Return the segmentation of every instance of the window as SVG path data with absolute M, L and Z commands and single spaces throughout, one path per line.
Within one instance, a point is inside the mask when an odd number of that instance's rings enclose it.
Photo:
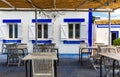
M 80 24 L 68 24 L 68 33 L 69 39 L 79 39 L 80 37 Z
M 16 24 L 8 24 L 9 28 L 9 38 L 18 38 L 18 25 Z
M 38 38 L 48 38 L 48 24 L 38 24 Z

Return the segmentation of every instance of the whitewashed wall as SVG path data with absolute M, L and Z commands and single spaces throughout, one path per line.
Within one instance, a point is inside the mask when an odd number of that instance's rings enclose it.
M 81 33 L 83 33 L 79 35 L 85 36 L 79 40 L 86 40 L 87 42 L 88 34 L 88 27 L 87 29 L 88 25 L 88 13 L 86 12 L 65 12 L 64 15 L 62 15 L 58 17 L 57 18 L 57 19 L 52 22 L 53 28 L 53 42 L 56 43 L 57 47 L 59 48 L 59 52 L 61 53 L 65 53 L 67 54 L 71 53 L 74 54 L 78 54 L 78 48 L 79 44 L 63 44 L 63 41 L 61 39 L 61 32 L 60 27 L 61 29 L 61 23 L 63 23 L 64 18 L 85 18 L 85 20 L 86 26 L 83 27 L 85 28 L 81 30 Z M 27 11 L 23 12 L 19 12 L 21 11 L 16 12 L 14 11 L 15 12 L 11 11 L 0 11 L 0 27 L 3 23 L 2 22 L 3 19 L 21 19 L 22 25 L 22 43 L 27 43 L 28 45 L 29 52 L 32 52 L 32 44 L 30 40 L 29 39 L 28 35 L 29 35 L 28 31 L 29 31 L 28 29 L 30 24 L 32 24 L 32 19 L 35 19 L 35 15 L 34 14 L 36 13 L 32 12 L 25 12 Z M 2 44 L 2 43 L 1 39 L 0 42 L 0 48 Z M 38 14 L 38 19 L 41 18 L 41 16 L 40 18 Z M 98 33 L 99 35 L 99 30 Z M 1 47 L 0 49 L 1 51 Z M 86 35 L 83 35 L 84 34 Z
M 98 28 L 96 23 L 95 27 L 96 25 L 96 43 L 103 43 L 107 45 L 108 45 L 108 39 L 109 41 L 108 36 L 108 32 L 109 32 L 108 28 Z M 111 31 L 118 31 L 119 33 L 118 37 L 119 35 L 119 39 L 120 37 L 120 25 L 117 25 L 119 27 L 119 28 L 111 28 Z M 112 25 L 112 26 L 116 26 L 116 25 Z M 103 26 L 102 24 L 101 26 Z

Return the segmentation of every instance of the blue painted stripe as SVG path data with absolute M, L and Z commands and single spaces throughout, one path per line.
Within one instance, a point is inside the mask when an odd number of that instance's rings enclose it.
M 92 12 L 90 10 L 89 15 L 88 20 L 89 18 L 88 23 L 89 21 L 88 30 L 88 40 L 89 46 L 92 46 Z M 91 10 L 93 9 L 88 9 Z
M 66 44 L 78 44 L 86 42 L 83 40 L 78 41 L 74 40 L 63 40 L 63 43 Z
M 37 43 L 44 44 L 51 44 L 52 42 L 52 40 L 38 40 L 37 39 Z M 32 40 L 32 43 L 35 43 L 36 41 L 36 40 Z
M 97 25 L 97 28 L 108 28 L 108 25 Z M 120 28 L 120 25 L 111 25 L 111 28 Z
M 21 23 L 21 19 L 3 19 L 3 23 Z
M 70 54 L 64 53 L 66 54 L 59 54 L 59 58 L 78 58 L 79 56 L 79 54 Z M 82 54 L 83 57 L 88 57 L 90 55 L 86 54 Z
M 50 19 L 37 19 L 37 21 L 37 22 L 42 23 L 51 23 L 53 21 Z M 35 23 L 36 21 L 35 19 L 32 19 L 32 23 Z
M 83 18 L 66 18 L 65 17 L 64 22 L 85 22 L 85 19 Z
M 21 43 L 21 40 L 5 40 L 4 38 L 3 43 Z

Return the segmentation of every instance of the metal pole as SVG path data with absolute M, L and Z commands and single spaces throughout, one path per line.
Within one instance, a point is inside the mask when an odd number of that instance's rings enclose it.
M 37 42 L 38 32 L 38 28 L 37 23 L 38 25 L 37 20 L 37 10 L 35 8 L 35 44 L 37 47 Z
M 110 15 L 112 13 L 108 12 L 108 19 L 109 17 L 108 22 L 108 44 L 110 47 L 111 43 L 111 28 Z

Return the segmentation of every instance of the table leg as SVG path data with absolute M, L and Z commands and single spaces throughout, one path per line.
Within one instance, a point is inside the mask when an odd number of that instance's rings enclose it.
M 25 61 L 25 71 L 26 77 L 28 77 L 28 73 L 27 66 L 28 61 Z
M 32 77 L 32 60 L 30 60 L 30 77 Z
M 114 77 L 114 76 L 115 70 L 114 72 L 115 64 L 115 60 L 113 60 L 113 77 Z
M 81 61 L 81 67 L 82 65 L 82 48 L 81 51 L 81 58 L 80 63 Z
M 57 65 L 55 59 L 54 62 L 54 77 L 57 77 Z
M 79 49 L 79 63 L 80 61 L 80 47 Z
M 103 56 L 101 56 L 100 61 L 100 77 L 102 77 L 102 60 Z

